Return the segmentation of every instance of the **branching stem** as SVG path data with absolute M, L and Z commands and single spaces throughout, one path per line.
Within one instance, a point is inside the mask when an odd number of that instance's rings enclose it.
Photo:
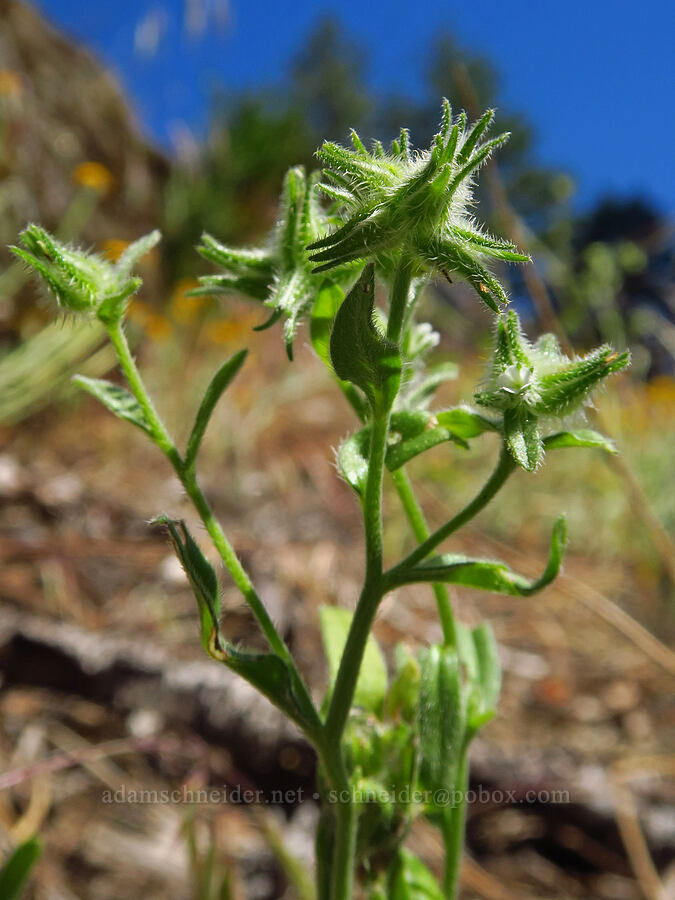
M 313 709 L 313 702 L 290 653 L 237 555 L 214 515 L 197 481 L 193 470 L 187 467 L 154 406 L 133 358 L 121 322 L 106 327 L 131 391 L 138 402 L 151 429 L 154 442 L 164 453 L 171 463 L 186 492 L 192 501 L 224 564 L 257 620 L 271 649 L 288 664 L 294 683 L 294 688 L 302 696 L 306 709 Z M 317 712 L 313 733 L 308 735 L 313 740 L 320 726 L 320 721 Z

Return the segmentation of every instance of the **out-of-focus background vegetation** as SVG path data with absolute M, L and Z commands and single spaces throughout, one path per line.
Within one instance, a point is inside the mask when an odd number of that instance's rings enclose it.
M 226 242 L 256 242 L 274 222 L 281 178 L 293 163 L 310 166 L 321 139 L 345 140 L 351 126 L 364 137 L 390 138 L 405 124 L 422 147 L 436 127 L 441 95 L 473 115 L 494 104 L 512 140 L 481 177 L 480 210 L 494 232 L 511 236 L 535 256 L 536 266 L 501 272 L 532 335 L 552 330 L 580 351 L 603 340 L 633 352 L 633 368 L 599 397 L 593 425 L 610 433 L 622 453 L 617 461 L 586 451 L 554 453 L 536 476 L 518 475 L 456 546 L 538 569 L 552 517 L 566 510 L 572 542 L 564 576 L 533 602 L 457 592 L 458 613 L 469 622 L 488 615 L 503 647 L 505 694 L 500 715 L 476 749 L 473 781 L 501 791 L 570 790 L 570 804 L 488 802 L 470 808 L 463 897 L 657 898 L 674 889 L 673 766 L 673 650 L 675 378 L 675 240 L 667 198 L 619 190 L 601 197 L 587 182 L 580 202 L 572 174 L 543 160 L 527 110 L 503 103 L 499 70 L 440 23 L 418 66 L 425 79 L 412 93 L 380 91 L 371 85 L 367 36 L 350 33 L 336 9 L 300 35 L 286 70 L 260 85 L 214 84 L 205 127 L 173 126 L 174 141 L 154 140 L 106 65 L 24 2 L 0 0 L 0 597 L 0 677 L 0 851 L 38 831 L 47 845 L 31 891 L 39 898 L 216 897 L 216 881 L 228 880 L 233 897 L 304 896 L 279 845 L 282 831 L 294 853 L 306 858 L 313 816 L 311 753 L 269 710 L 201 657 L 191 597 L 162 535 L 145 524 L 156 512 L 190 516 L 171 473 L 144 439 L 69 388 L 69 375 L 113 373 L 115 364 L 96 325 L 60 319 L 4 248 L 30 219 L 113 257 L 131 240 L 158 226 L 166 239 L 143 262 L 144 289 L 130 309 L 135 350 L 168 423 L 182 439 L 201 389 L 220 360 L 245 345 L 252 353 L 211 427 L 202 467 L 204 486 L 317 692 L 324 682 L 315 616 L 321 602 L 353 604 L 361 568 L 359 515 L 352 497 L 333 469 L 331 452 L 353 423 L 301 334 L 292 366 L 275 331 L 253 332 L 262 312 L 238 298 L 191 300 L 184 295 L 204 268 L 193 247 L 204 228 Z M 443 336 L 438 357 L 458 362 L 460 375 L 441 398 L 449 404 L 468 399 L 481 376 L 491 321 L 462 286 L 442 283 L 427 289 L 427 314 Z M 236 27 L 238 6 L 186 0 L 144 10 L 120 3 L 114 26 L 149 64 L 170 24 L 183 21 L 192 47 Z M 430 520 L 440 522 L 476 489 L 496 450 L 487 437 L 477 453 L 435 449 L 413 470 Z M 183 786 L 304 790 L 306 803 L 104 804 L 103 790 L 171 789 Z M 431 597 L 416 587 L 386 601 L 377 631 L 386 648 L 401 639 L 421 644 L 438 636 Z M 251 623 L 234 592 L 225 583 L 226 626 L 233 637 L 255 643 Z M 387 551 L 398 554 L 409 538 L 390 497 Z M 439 858 L 432 834 L 414 833 L 410 838 L 434 866 Z M 657 149 L 634 142 L 646 169 Z M 213 850 L 219 875 L 202 888 Z M 627 109 L 624 128 L 640 132 Z

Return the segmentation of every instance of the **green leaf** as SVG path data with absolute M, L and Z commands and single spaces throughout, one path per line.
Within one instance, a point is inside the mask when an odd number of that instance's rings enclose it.
M 198 604 L 201 641 L 206 652 L 211 655 L 217 654 L 221 644 L 219 618 L 220 614 L 220 596 L 216 573 L 189 532 L 184 521 L 177 521 L 163 515 L 155 519 L 153 523 L 167 527 L 176 554 L 187 576 Z
M 222 395 L 239 371 L 246 357 L 248 351 L 244 349 L 237 353 L 224 363 L 214 376 L 207 388 L 197 414 L 188 442 L 184 461 L 187 470 L 195 466 L 200 444 L 211 416 L 216 405 Z
M 499 431 L 499 426 L 485 417 L 469 409 L 459 407 L 438 412 L 434 414 L 438 424 L 450 430 L 455 436 L 468 440 L 489 431 Z
M 115 415 L 133 424 L 152 437 L 152 429 L 144 413 L 137 400 L 126 389 L 105 380 L 91 378 L 77 375 L 72 378 L 73 382 L 96 398 Z
M 566 431 L 557 433 L 544 438 L 543 443 L 546 450 L 571 447 L 594 448 L 601 449 L 609 453 L 614 454 L 618 452 L 614 444 L 610 439 L 595 431 L 590 429 L 580 429 L 573 432 Z
M 197 601 L 200 620 L 200 632 L 202 644 L 208 654 L 245 679 L 302 728 L 309 731 L 315 727 L 313 710 L 307 709 L 295 691 L 292 671 L 285 661 L 274 653 L 252 653 L 235 647 L 222 636 L 219 623 L 220 603 L 218 583 L 216 573 L 189 532 L 184 522 L 173 520 L 166 516 L 160 516 L 154 522 L 167 527 L 176 553 L 185 571 Z
M 512 596 L 527 596 L 537 593 L 553 581 L 560 570 L 566 544 L 566 523 L 563 515 L 555 523 L 552 535 L 548 563 L 542 575 L 537 580 L 530 580 L 519 574 L 512 572 L 506 564 L 498 561 L 474 559 L 458 554 L 447 554 L 432 558 L 423 563 L 401 572 L 396 578 L 392 586 L 422 582 L 444 582 L 482 590 L 499 592 Z
M 310 337 L 313 348 L 319 357 L 328 367 L 332 369 L 330 354 L 330 335 L 336 315 L 344 299 L 344 293 L 340 287 L 333 282 L 326 280 L 317 294 L 313 305 L 310 322 Z
M 387 671 L 385 662 L 378 644 L 372 635 L 368 638 L 354 697 L 354 704 L 379 715 L 387 689 Z M 322 606 L 319 611 L 319 618 L 322 637 L 329 668 L 331 688 L 334 683 L 347 639 L 353 616 L 349 610 L 333 606 Z
M 31 837 L 17 846 L 6 861 L 0 870 L 0 899 L 5 900 L 17 900 L 22 894 L 32 870 L 42 852 L 42 841 L 37 837 Z
M 480 728 L 495 716 L 501 685 L 501 669 L 496 642 L 491 627 L 485 622 L 471 630 L 460 623 L 457 628 L 458 650 L 464 668 L 465 678 L 465 691 L 467 699 L 467 738 L 471 739 Z
M 345 299 L 336 315 L 330 339 L 330 355 L 334 370 L 339 378 L 352 383 L 363 390 L 374 409 L 390 409 L 398 390 L 401 373 L 401 357 L 397 346 L 382 335 L 374 323 L 375 296 L 374 264 L 369 264 L 365 269 L 357 282 Z
M 426 423 L 432 419 L 429 414 L 401 412 L 392 415 L 392 433 L 407 433 L 413 436 L 390 444 L 386 450 L 385 462 L 389 471 L 395 471 L 416 456 L 443 442 L 452 441 L 464 447 L 469 447 L 466 442 L 446 428 L 426 428 Z M 338 469 L 347 482 L 360 496 L 364 495 L 368 471 L 368 462 L 371 428 L 366 426 L 345 440 L 340 446 L 337 456 Z
M 424 864 L 416 856 L 406 849 L 400 849 L 388 872 L 387 900 L 444 900 L 444 895 L 434 876 Z
M 531 472 L 536 470 L 543 457 L 543 447 L 541 438 L 539 433 L 537 417 L 521 406 L 514 409 L 507 409 L 504 413 L 504 434 L 507 445 L 515 461 L 525 470 Z
M 413 722 L 417 714 L 421 673 L 419 662 L 409 649 L 403 644 L 398 644 L 395 649 L 396 669 L 386 697 L 384 708 L 384 719 L 393 719 L 402 717 L 404 721 Z
M 423 790 L 434 792 L 447 789 L 451 791 L 455 784 L 457 769 L 463 752 L 466 726 L 466 711 L 460 676 L 460 661 L 455 648 L 445 646 L 433 645 L 421 655 L 421 675 L 419 699 L 419 730 L 420 764 L 419 780 Z
M 386 453 L 386 466 L 391 471 L 395 471 L 416 456 L 441 443 L 451 441 L 458 443 L 465 448 L 469 446 L 463 439 L 458 437 L 446 428 L 437 427 L 429 429 L 412 438 L 389 446 Z
M 401 439 L 405 439 L 414 437 L 422 433 L 428 428 L 432 418 L 432 414 L 424 410 L 406 410 L 393 411 L 390 418 L 390 431 L 394 432 L 400 435 Z

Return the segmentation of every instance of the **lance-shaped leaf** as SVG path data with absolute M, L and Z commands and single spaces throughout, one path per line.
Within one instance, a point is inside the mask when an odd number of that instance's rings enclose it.
M 390 409 L 399 387 L 401 372 L 401 358 L 397 345 L 380 333 L 374 321 L 375 297 L 374 265 L 370 264 L 365 269 L 357 282 L 345 299 L 336 316 L 330 338 L 330 355 L 335 372 L 340 379 L 350 382 L 363 390 L 374 409 Z
M 19 900 L 23 893 L 32 870 L 42 853 L 42 841 L 37 837 L 31 837 L 18 845 L 13 851 L 0 869 L 0 899 L 5 900 Z
M 419 582 L 444 582 L 482 590 L 498 592 L 513 596 L 527 596 L 537 593 L 553 581 L 560 570 L 566 544 L 566 522 L 563 515 L 556 522 L 552 534 L 549 557 L 545 570 L 538 579 L 530 580 L 519 574 L 514 572 L 505 564 L 498 561 L 475 559 L 458 554 L 447 554 L 432 558 L 418 565 L 397 573 L 390 587 Z
M 194 468 L 202 439 L 213 411 L 220 398 L 239 371 L 248 353 L 245 349 L 238 352 L 223 364 L 213 377 L 207 388 L 197 413 L 191 433 L 188 440 L 185 457 L 185 467 L 189 470 Z
M 418 720 L 419 728 L 420 763 L 419 780 L 422 789 L 433 793 L 443 790 L 452 790 L 455 784 L 457 772 L 464 748 L 466 721 L 466 710 L 465 699 L 462 689 L 460 660 L 456 648 L 434 645 L 422 653 Z
M 127 390 L 120 386 L 104 380 L 91 378 L 83 376 L 74 376 L 72 380 L 77 385 L 95 397 L 115 415 L 133 424 L 152 437 L 152 429 L 144 413 L 137 400 Z
M 246 680 L 302 728 L 309 731 L 315 728 L 314 712 L 308 709 L 295 690 L 293 672 L 283 659 L 272 653 L 254 653 L 241 650 L 227 641 L 221 633 L 219 620 L 220 612 L 220 598 L 216 573 L 189 532 L 184 522 L 160 516 L 154 522 L 167 527 L 176 553 L 185 571 L 197 601 L 200 620 L 200 634 L 203 647 L 211 657 L 221 662 Z
M 400 849 L 390 867 L 387 876 L 387 888 L 386 897 L 390 900 L 444 900 L 444 895 L 435 878 L 426 866 L 412 853 L 405 849 Z
M 379 715 L 387 690 L 387 669 L 380 649 L 372 634 L 368 638 L 354 696 L 354 704 Z M 335 681 L 353 617 L 350 611 L 340 607 L 324 606 L 319 609 L 319 618 L 322 637 L 329 668 L 331 690 Z
M 618 452 L 614 444 L 610 439 L 599 433 L 590 429 L 579 429 L 574 431 L 567 431 L 559 432 L 544 438 L 543 442 L 546 450 L 561 448 L 594 448 L 603 450 L 614 455 Z

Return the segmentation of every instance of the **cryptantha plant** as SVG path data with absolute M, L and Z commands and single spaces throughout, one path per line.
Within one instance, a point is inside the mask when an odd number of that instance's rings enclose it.
M 264 654 L 232 646 L 222 631 L 218 576 L 183 522 L 161 516 L 197 599 L 202 643 L 208 654 L 249 681 L 299 727 L 317 752 L 322 806 L 316 839 L 316 890 L 318 900 L 351 900 L 357 889 L 370 898 L 455 898 L 463 844 L 469 745 L 476 734 L 495 714 L 500 690 L 500 667 L 494 637 L 488 623 L 471 628 L 454 619 L 448 584 L 524 597 L 542 590 L 559 572 L 567 539 L 563 516 L 553 524 L 548 559 L 539 578 L 527 579 L 502 562 L 437 551 L 444 542 L 486 507 L 515 470 L 535 471 L 547 451 L 563 447 L 594 447 L 615 453 L 610 441 L 579 423 L 580 410 L 598 385 L 628 364 L 628 355 L 604 346 L 582 357 L 567 359 L 550 334 L 530 343 L 491 264 L 525 263 L 530 259 L 512 244 L 488 233 L 475 219 L 472 189 L 479 170 L 509 135 L 488 139 L 492 110 L 470 126 L 463 112 L 455 118 L 444 100 L 440 130 L 427 150 L 413 151 L 405 128 L 387 151 L 377 141 L 369 151 L 354 132 L 350 149 L 326 142 L 317 153 L 324 171 L 309 176 L 299 167 L 287 173 L 277 226 L 259 248 L 229 248 L 205 233 L 198 251 L 220 270 L 202 277 L 197 293 L 242 293 L 269 310 L 259 328 L 281 321 L 289 357 L 298 322 L 308 318 L 312 345 L 356 413 L 359 427 L 338 449 L 338 467 L 362 508 L 366 570 L 354 613 L 333 607 L 322 609 L 320 624 L 330 672 L 329 691 L 318 706 L 264 602 L 212 512 L 196 478 L 199 449 L 214 407 L 245 361 L 245 350 L 236 354 L 217 370 L 200 404 L 185 449 L 176 446 L 150 399 L 125 338 L 124 321 L 128 300 L 141 286 L 132 266 L 158 239 L 156 232 L 129 247 L 116 264 L 61 243 L 36 225 L 27 227 L 15 252 L 41 277 L 63 309 L 98 318 L 107 330 L 129 388 L 84 377 L 77 381 L 117 415 L 142 429 L 168 458 L 233 580 L 251 609 L 269 646 Z M 429 324 L 417 320 L 423 286 L 433 277 L 465 280 L 495 316 L 494 347 L 486 376 L 469 405 L 432 410 L 436 387 L 457 374 L 454 365 L 429 365 L 429 354 L 439 339 Z M 486 431 L 500 436 L 501 448 L 495 467 L 473 499 L 431 533 L 406 472 L 406 463 L 433 447 L 451 442 L 466 447 Z M 398 646 L 391 673 L 370 631 L 383 597 L 404 584 L 432 584 L 444 640 L 417 653 Z M 384 476 L 391 477 L 416 542 L 408 555 L 389 566 L 384 561 L 382 496 Z M 445 856 L 441 881 L 403 844 L 412 823 L 420 815 L 440 830 Z M 375 302 L 378 283 L 386 289 L 383 309 Z

